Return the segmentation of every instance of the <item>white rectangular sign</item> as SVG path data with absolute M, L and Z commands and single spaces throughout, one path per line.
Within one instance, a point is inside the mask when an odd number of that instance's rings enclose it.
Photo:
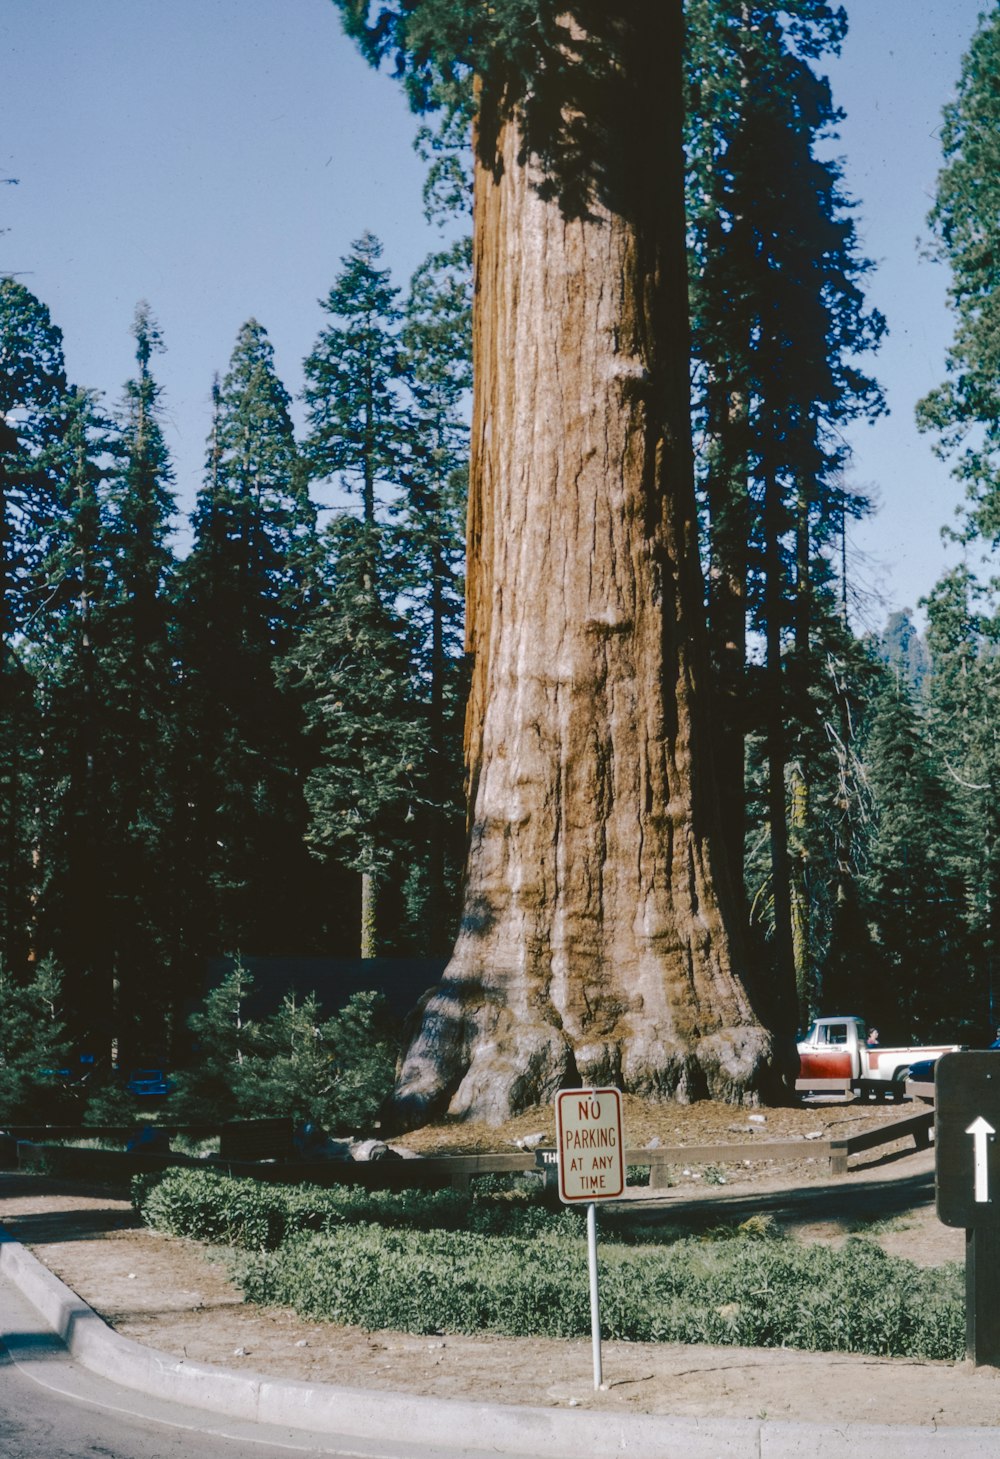
M 557 1092 L 555 1101 L 559 1176 L 559 1195 L 563 1202 L 607 1200 L 622 1196 L 626 1181 L 624 1136 L 622 1130 L 621 1092 L 615 1088 L 596 1089 L 567 1089 Z

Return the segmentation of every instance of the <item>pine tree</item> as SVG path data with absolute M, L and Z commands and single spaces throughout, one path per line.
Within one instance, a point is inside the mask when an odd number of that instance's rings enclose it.
M 757 251 L 744 172 L 755 148 L 753 118 L 769 89 L 781 90 L 780 67 L 790 40 L 803 63 L 839 49 L 846 29 L 843 11 L 813 0 L 796 0 L 780 7 L 784 30 L 778 28 L 778 6 L 743 0 L 691 0 L 686 4 L 689 173 L 687 187 L 691 237 L 697 263 L 692 283 L 697 422 L 701 431 L 701 489 L 709 531 L 705 545 L 710 639 L 715 694 L 713 714 L 714 768 L 719 788 L 732 875 L 740 882 L 746 814 L 744 802 L 744 741 L 751 728 L 747 666 L 747 634 L 751 581 L 760 571 L 755 519 L 759 514 L 760 490 L 754 491 L 752 441 L 753 341 L 764 333 L 755 322 L 756 311 L 766 312 L 756 277 Z M 755 186 L 768 185 L 768 154 L 762 151 Z M 772 73 L 761 86 L 761 69 L 769 63 Z
M 230 538 L 242 592 L 243 639 L 251 649 L 259 638 L 271 650 L 281 651 L 294 631 L 295 619 L 306 603 L 316 515 L 308 494 L 303 465 L 295 440 L 290 411 L 292 401 L 276 373 L 273 348 L 263 326 L 252 318 L 241 328 L 218 399 L 214 438 L 219 464 L 219 482 L 225 489 L 215 508 L 228 515 Z
M 246 1087 L 253 1092 L 253 1113 L 291 1116 L 296 1122 L 337 1134 L 369 1133 L 392 1089 L 395 1060 L 395 1045 L 383 1001 L 378 994 L 356 993 L 335 1016 L 324 1021 L 315 993 L 300 1000 L 290 993 L 260 1027 L 259 1052 L 251 1056 L 246 1067 Z
M 326 578 L 321 604 L 285 661 L 285 678 L 302 696 L 316 746 L 317 763 L 305 787 L 311 817 L 307 840 L 318 855 L 334 859 L 361 877 L 360 956 L 375 957 L 378 947 L 377 908 L 379 884 L 384 881 L 401 847 L 412 840 L 407 831 L 420 807 L 428 729 L 414 697 L 411 646 L 407 627 L 394 610 L 394 593 L 384 597 L 380 586 L 389 576 L 382 562 L 383 535 L 378 528 L 344 514 L 333 521 L 325 532 Z
M 52 958 L 42 959 L 27 979 L 14 978 L 4 958 L 0 955 L 0 1120 L 7 1122 L 57 1120 L 68 1116 L 56 1070 L 65 1064 L 68 1056 L 68 1042 L 62 1014 L 62 980 L 60 970 Z
M 969 939 L 963 962 L 973 977 L 967 1013 L 979 1020 L 978 1034 L 995 1031 L 1000 1003 L 997 956 L 1000 945 L 1000 773 L 1000 622 L 990 610 L 990 597 L 965 566 L 944 575 L 927 599 L 927 645 L 932 669 L 925 686 L 929 731 L 937 762 L 949 788 L 953 816 L 951 865 L 964 887 L 962 921 Z
M 196 1045 L 191 1066 L 178 1074 L 174 1102 L 180 1118 L 193 1122 L 210 1121 L 214 1124 L 252 1113 L 247 1101 L 247 1066 L 258 1045 L 258 1026 L 248 1017 L 247 1005 L 253 990 L 253 979 L 237 955 L 229 970 L 217 986 L 211 989 L 187 1021 Z
M 1000 56 L 1000 11 L 995 5 L 983 13 L 964 60 L 955 99 L 946 106 L 941 136 L 944 160 L 929 221 L 937 240 L 938 254 L 951 268 L 950 298 L 956 321 L 945 382 L 917 404 L 917 424 L 938 434 L 937 453 L 953 462 L 953 473 L 966 486 L 967 504 L 961 529 L 950 534 L 968 542 L 979 538 L 994 549 L 1000 541 L 1000 274 L 995 239 L 1000 200 L 1000 102 L 996 82 Z M 970 942 L 966 964 L 977 973 L 976 1006 L 988 1012 L 990 1034 L 995 1030 L 998 1000 L 996 910 L 1000 893 L 1000 772 L 995 736 L 998 701 L 997 621 L 988 596 L 965 567 L 945 575 L 928 598 L 928 642 L 933 670 L 927 685 L 931 731 L 961 817 L 963 845 L 976 849 L 959 860 L 967 889 Z
M 52 942 L 65 972 L 67 1003 L 76 1013 L 113 959 L 112 856 L 108 804 L 117 789 L 110 770 L 108 713 L 117 692 L 118 656 L 107 652 L 110 637 L 108 585 L 115 567 L 107 517 L 115 445 L 112 427 L 91 391 L 75 390 L 67 401 L 63 442 L 62 512 L 58 526 L 51 534 L 45 565 L 50 594 L 46 638 L 35 647 L 32 659 L 39 689 L 38 850 L 39 881 L 37 915 L 45 942 Z
M 969 1006 L 973 987 L 962 948 L 962 884 L 955 872 L 956 809 L 952 792 L 936 770 L 923 725 L 904 685 L 892 676 L 876 706 L 866 746 L 866 759 L 877 815 L 866 892 L 877 960 L 866 993 L 866 1015 L 882 1027 L 934 1037 L 953 1027 L 956 1007 Z
M 930 660 L 926 645 L 915 625 L 909 609 L 890 613 L 885 626 L 874 647 L 878 658 L 891 669 L 914 694 L 920 695 L 930 670 Z
M 765 810 L 770 845 L 769 914 L 779 1023 L 806 1016 L 819 957 L 809 935 L 808 850 L 817 789 L 807 773 L 810 743 L 822 738 L 821 699 L 830 651 L 839 654 L 839 616 L 828 592 L 833 570 L 826 556 L 842 530 L 845 509 L 864 510 L 864 503 L 847 498 L 841 479 L 843 422 L 882 410 L 881 391 L 856 365 L 856 356 L 877 345 L 885 325 L 878 314 L 865 312 L 860 282 L 870 265 L 860 258 L 837 163 L 819 160 L 816 147 L 838 120 L 826 81 L 815 75 L 801 51 L 839 45 L 844 17 L 826 6 L 794 8 L 781 21 L 775 7 L 726 3 L 701 18 L 707 29 L 694 77 L 709 90 L 709 110 L 698 134 L 696 182 L 703 189 L 697 227 L 704 265 L 696 291 L 696 347 L 704 380 L 702 418 L 707 437 L 705 495 L 709 517 L 709 606 L 713 655 L 721 696 L 716 752 L 734 858 L 744 823 L 741 791 L 743 740 L 756 715 L 767 761 Z M 749 619 L 765 645 L 758 693 L 747 680 L 746 625 Z
M 159 1045 L 173 1012 L 180 904 L 173 875 L 181 859 L 173 813 L 177 745 L 175 707 L 176 700 L 170 584 L 174 563 L 169 540 L 174 509 L 173 471 L 163 433 L 161 390 L 151 371 L 152 356 L 163 348 L 160 332 L 147 304 L 139 303 L 133 324 L 138 372 L 126 383 L 119 412 L 118 466 L 108 503 L 108 538 L 113 552 L 101 638 L 105 707 L 102 753 L 105 762 L 104 803 L 114 860 L 108 874 L 110 922 L 102 937 L 109 953 L 97 987 L 83 987 L 84 1004 L 96 1022 L 90 1033 L 110 1040 L 112 1050 L 137 1056 L 136 1042 L 151 1033 Z
M 391 285 L 388 270 L 377 267 L 383 246 L 371 233 L 365 233 L 342 261 L 342 270 L 321 306 L 332 320 L 320 333 L 313 351 L 304 362 L 308 431 L 304 447 L 313 476 L 333 481 L 342 491 L 360 498 L 364 523 L 371 525 L 378 517 L 379 485 L 397 489 L 406 426 L 401 413 L 398 290 Z
M 448 945 L 450 916 L 448 882 L 456 882 L 462 822 L 461 719 L 463 709 L 464 537 L 467 492 L 468 428 L 462 407 L 471 385 L 470 244 L 464 239 L 445 252 L 430 256 L 411 281 L 401 339 L 405 376 L 410 395 L 410 439 L 396 516 L 396 536 L 401 554 L 401 587 L 418 643 L 416 669 L 418 692 L 425 707 L 428 737 L 425 811 L 422 817 L 426 841 L 426 895 L 421 915 L 422 951 L 439 953 Z
M 59 512 L 59 462 L 62 413 L 68 391 L 60 330 L 53 324 L 47 308 L 24 287 L 11 278 L 0 278 L 0 627 L 4 672 L 9 670 L 15 635 L 26 633 L 48 597 L 42 565 L 49 531 Z
M 305 364 L 308 431 L 304 448 L 314 476 L 326 478 L 345 496 L 360 500 L 360 526 L 357 532 L 348 517 L 333 520 L 327 535 L 328 578 L 338 599 L 316 618 L 302 651 L 306 658 L 333 654 L 345 667 L 343 687 L 335 697 L 359 717 L 354 741 L 369 766 L 396 755 L 393 743 L 375 744 L 378 733 L 408 745 L 411 729 L 395 721 L 403 704 L 407 714 L 421 715 L 409 681 L 390 690 L 376 659 L 383 646 L 386 664 L 409 676 L 414 667 L 404 624 L 395 617 L 399 594 L 412 591 L 422 572 L 416 526 L 412 513 L 423 472 L 421 439 L 405 406 L 402 313 L 388 270 L 378 267 L 383 247 L 368 232 L 353 245 L 322 307 L 330 317 Z M 308 783 L 313 826 L 308 837 L 316 850 L 340 844 L 339 862 L 361 876 L 361 947 L 365 956 L 375 955 L 379 894 L 388 891 L 395 833 L 390 833 L 382 807 L 395 804 L 398 792 L 393 772 L 384 787 L 353 783 L 330 740 L 329 721 L 316 740 L 321 758 Z M 358 655 L 356 692 L 352 693 L 342 647 L 350 643 Z M 406 521 L 397 534 L 387 530 L 388 517 L 402 513 Z M 347 821 L 337 822 L 337 816 L 347 816 L 360 835 L 346 834 Z M 402 494 L 405 476 L 414 487 L 407 500 Z M 413 795 L 407 790 L 407 814 L 415 815 Z M 429 431 L 445 429 L 440 420 L 426 423 Z M 319 681 L 314 679 L 304 690 L 314 696 Z M 423 736 L 424 725 L 416 724 L 412 733 Z M 318 726 L 315 702 L 308 712 Z M 370 712 L 374 718 L 366 731 L 364 716 Z M 335 633 L 343 631 L 343 645 L 336 642 Z
M 940 255 L 951 265 L 952 277 L 950 295 L 957 326 L 947 363 L 948 379 L 918 405 L 918 424 L 938 433 L 940 455 L 955 458 L 955 475 L 965 483 L 968 496 L 967 531 L 995 545 L 1000 539 L 1000 261 L 995 244 L 1000 202 L 1000 97 L 995 80 L 1000 68 L 1000 10 L 995 6 L 983 14 L 964 60 L 956 98 L 945 108 L 942 135 L 944 166 L 938 177 L 936 199 L 929 221 L 938 239 Z
M 316 522 L 290 416 L 290 399 L 275 370 L 273 349 L 263 326 L 251 319 L 240 330 L 225 378 L 213 391 L 213 417 L 205 476 L 191 521 L 195 543 L 180 573 L 181 656 L 184 666 L 186 786 L 200 885 L 193 889 L 192 957 L 199 958 L 236 944 L 273 952 L 308 942 L 304 903 L 312 882 L 302 841 L 306 817 L 302 793 L 301 715 L 294 701 L 278 690 L 274 665 L 289 649 L 311 601 Z
M 31 952 L 31 908 L 36 886 L 33 776 L 36 772 L 39 729 L 33 677 L 25 663 L 25 648 L 42 633 L 50 593 L 44 566 L 52 529 L 60 513 L 59 465 L 61 460 L 62 417 L 67 390 L 61 335 L 45 306 L 22 285 L 10 278 L 0 278 L 0 953 L 12 967 L 22 967 Z

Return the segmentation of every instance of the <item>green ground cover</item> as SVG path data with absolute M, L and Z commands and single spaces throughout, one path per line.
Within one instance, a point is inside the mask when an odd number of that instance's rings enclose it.
M 154 1228 L 228 1246 L 243 1293 L 252 1302 L 289 1306 L 309 1318 L 416 1332 L 491 1332 L 508 1336 L 577 1337 L 590 1332 L 589 1292 L 581 1211 L 548 1209 L 537 1187 L 500 1193 L 388 1192 L 261 1185 L 202 1171 L 176 1170 L 136 1180 L 133 1198 L 144 1219 Z M 852 1236 L 841 1249 L 792 1242 L 767 1219 L 713 1228 L 694 1236 L 619 1219 L 602 1222 L 600 1278 L 603 1333 L 608 1339 L 788 1347 L 934 1359 L 960 1359 L 965 1345 L 964 1287 L 959 1264 L 927 1269 L 887 1254 L 873 1241 Z

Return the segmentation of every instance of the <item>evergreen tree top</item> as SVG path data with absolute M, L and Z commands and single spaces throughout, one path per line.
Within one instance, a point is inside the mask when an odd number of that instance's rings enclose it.
M 68 393 L 60 330 L 53 324 L 47 307 L 19 282 L 10 278 L 0 278 L 0 555 L 0 653 L 4 672 L 9 667 L 13 638 L 34 621 L 36 629 L 42 622 L 35 615 L 52 600 L 46 561 L 63 512 L 62 488 L 66 456 Z
M 957 326 L 947 362 L 948 379 L 917 405 L 918 424 L 939 434 L 939 454 L 946 457 L 960 451 L 954 473 L 965 482 L 970 502 L 967 534 L 1000 543 L 1000 252 L 997 248 L 1000 216 L 1000 8 L 994 4 L 991 13 L 983 15 L 964 62 L 956 98 L 945 108 L 942 141 L 945 164 L 938 178 L 936 200 L 929 221 L 939 241 L 940 253 L 952 266 L 950 293 Z
M 377 508 L 377 486 L 381 481 L 395 484 L 407 426 L 399 398 L 399 384 L 402 371 L 399 330 L 402 313 L 388 269 L 378 267 L 383 247 L 369 231 L 352 245 L 322 306 L 331 320 L 321 330 L 313 350 L 304 363 L 308 429 L 305 450 L 315 475 L 336 480 L 347 490 L 361 496 L 366 522 L 373 523 Z
M 610 8 L 604 0 L 435 0 L 335 0 L 346 30 L 372 64 L 392 63 L 416 112 L 471 106 L 471 77 L 478 77 L 484 95 L 503 92 L 520 102 L 538 93 L 545 77 L 581 60 L 566 47 L 570 28 L 588 35 L 606 31 Z M 798 53 L 809 58 L 838 49 L 848 28 L 845 9 L 826 0 L 687 0 L 686 17 L 688 28 L 750 34 L 779 17 Z M 669 0 L 656 0 L 657 7 L 669 8 Z
M 633 168 L 607 123 L 648 116 L 651 129 L 660 125 L 663 102 L 671 110 L 674 83 L 665 77 L 680 51 L 682 0 L 632 0 L 624 7 L 593 0 L 449 0 L 336 0 L 346 30 L 372 64 L 390 63 L 417 113 L 444 107 L 446 113 L 478 114 L 476 142 L 483 165 L 495 166 L 499 128 L 516 112 L 521 144 L 520 163 L 533 159 L 541 172 L 536 184 L 544 198 L 557 198 L 567 217 L 590 217 L 595 199 L 619 214 L 641 209 L 651 193 L 649 170 Z M 663 62 L 660 87 L 645 85 L 660 56 Z
M 139 373 L 124 384 L 123 403 L 127 441 L 126 450 L 132 470 L 153 471 L 159 481 L 170 482 L 174 476 L 160 423 L 162 389 L 153 377 L 150 367 L 152 355 L 165 350 L 161 331 L 147 303 L 141 300 L 136 309 L 131 331 L 136 342 L 135 355 Z
M 61 330 L 53 324 L 48 308 L 17 280 L 0 276 L 0 417 L 20 407 L 51 407 L 65 395 L 67 387 Z
M 212 382 L 213 412 L 205 475 L 191 518 L 195 544 L 182 570 L 186 591 L 200 638 L 209 627 L 216 634 L 237 636 L 245 649 L 251 640 L 268 653 L 272 638 L 285 638 L 294 604 L 302 595 L 317 514 L 309 498 L 304 466 L 294 439 L 290 396 L 275 370 L 273 347 L 263 325 L 252 317 L 240 327 L 224 379 Z
M 149 364 L 153 353 L 162 353 L 165 349 L 161 332 L 147 301 L 141 300 L 136 307 L 132 327 L 132 333 L 136 341 L 136 356 L 140 369 L 140 373 L 144 378 L 149 372 Z
M 148 614 L 154 613 L 151 606 L 174 559 L 168 545 L 175 503 L 172 487 L 174 472 L 162 427 L 161 388 L 150 371 L 151 355 L 164 349 L 161 334 L 147 303 L 138 304 L 132 331 L 136 341 L 137 375 L 126 382 L 119 412 L 120 428 L 116 451 L 120 465 L 111 501 L 122 592 L 142 601 Z
M 217 443 L 230 470 L 241 476 L 247 486 L 252 480 L 257 490 L 267 487 L 280 488 L 291 496 L 298 495 L 294 469 L 298 457 L 290 414 L 291 398 L 276 372 L 273 347 L 265 329 L 254 319 L 250 319 L 240 329 L 225 377 L 213 396 L 218 408 Z

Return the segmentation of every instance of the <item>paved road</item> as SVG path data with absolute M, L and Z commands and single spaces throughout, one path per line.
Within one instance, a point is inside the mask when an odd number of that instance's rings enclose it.
M 183 1459 L 290 1459 L 298 1453 L 337 1456 L 353 1459 L 477 1459 L 471 1450 L 419 1448 L 410 1443 L 365 1442 L 353 1437 L 317 1436 L 232 1421 L 207 1412 L 155 1400 L 97 1377 L 70 1360 L 63 1345 L 48 1333 L 34 1309 L 11 1283 L 0 1279 L 0 1453 L 3 1459 Z

